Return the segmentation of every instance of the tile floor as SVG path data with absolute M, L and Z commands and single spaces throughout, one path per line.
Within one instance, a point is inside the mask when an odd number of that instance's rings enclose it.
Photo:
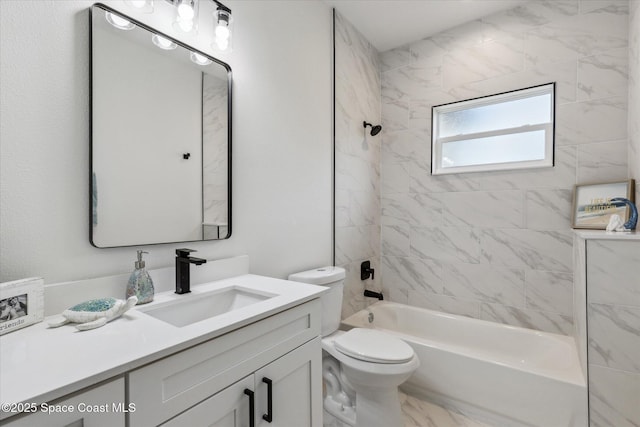
M 459 413 L 448 410 L 431 402 L 422 400 L 404 393 L 400 392 L 400 399 L 404 420 L 404 427 L 495 427 L 488 424 L 479 422 Z M 349 427 L 324 411 L 324 427 Z
M 427 401 L 424 401 L 400 392 L 400 398 L 404 420 L 404 427 L 493 427 L 488 424 L 482 423 L 455 412 L 450 411 L 442 407 Z

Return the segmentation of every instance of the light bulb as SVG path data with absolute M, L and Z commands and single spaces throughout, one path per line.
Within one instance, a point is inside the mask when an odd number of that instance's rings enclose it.
M 214 32 L 214 41 L 211 46 L 216 50 L 229 52 L 231 51 L 232 23 L 232 17 L 230 11 L 218 8 L 214 14 L 214 23 L 215 27 Z
M 156 34 L 155 33 L 152 37 L 152 39 L 153 43 L 158 47 L 165 50 L 171 50 L 176 48 L 177 47 L 176 43 L 174 43 L 166 38 Z
M 224 39 L 224 40 L 228 40 L 230 35 L 230 32 L 228 26 L 224 23 L 219 23 L 216 28 L 215 31 L 215 36 L 217 40 Z
M 110 24 L 119 29 L 126 30 L 132 30 L 136 26 L 128 20 L 121 17 L 110 12 L 105 12 L 105 18 Z
M 188 0 L 186 1 L 182 1 L 178 7 L 177 10 L 178 14 L 181 18 L 185 20 L 189 20 L 189 21 L 193 19 L 195 15 L 194 9 Z
M 197 29 L 198 13 L 198 0 L 177 0 L 176 15 L 173 25 L 176 30 L 186 33 L 190 33 Z
M 191 53 L 190 57 L 193 62 L 199 65 L 207 65 L 212 63 L 212 61 L 202 55 L 199 54 L 195 52 L 191 52 Z
M 216 44 L 219 50 L 222 51 L 226 51 L 229 46 L 229 42 L 227 37 L 227 39 L 217 38 L 216 40 Z
M 130 7 L 134 8 L 143 13 L 153 13 L 153 0 L 125 0 L 124 2 Z

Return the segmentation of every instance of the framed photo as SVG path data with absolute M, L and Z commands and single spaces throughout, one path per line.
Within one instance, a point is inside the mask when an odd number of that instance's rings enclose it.
M 611 203 L 611 199 L 616 197 L 627 198 L 634 203 L 635 185 L 634 179 L 625 181 L 584 185 L 577 185 L 574 190 L 573 213 L 573 228 L 582 229 L 605 229 L 612 215 L 617 214 L 626 222 L 629 216 L 629 208 L 626 206 L 616 206 Z
M 38 322 L 42 321 L 44 316 L 44 282 L 42 278 L 29 278 L 10 282 L 0 283 L 0 335 L 13 331 Z

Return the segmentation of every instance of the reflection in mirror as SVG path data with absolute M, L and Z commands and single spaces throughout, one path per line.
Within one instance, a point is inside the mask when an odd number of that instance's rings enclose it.
M 231 71 L 228 65 L 198 52 L 194 52 L 181 43 L 155 31 L 101 4 L 92 5 L 92 67 L 91 242 L 97 248 L 229 238 L 231 233 L 230 162 L 231 135 L 230 131 Z

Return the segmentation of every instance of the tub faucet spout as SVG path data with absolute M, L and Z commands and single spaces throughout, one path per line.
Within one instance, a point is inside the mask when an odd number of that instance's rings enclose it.
M 364 296 L 367 297 L 371 297 L 376 298 L 380 300 L 383 300 L 383 296 L 382 292 L 376 292 L 364 289 Z
M 190 264 L 200 265 L 207 262 L 205 259 L 190 257 L 190 253 L 196 251 L 191 249 L 182 248 L 176 250 L 176 289 L 175 293 L 180 294 L 190 293 Z

